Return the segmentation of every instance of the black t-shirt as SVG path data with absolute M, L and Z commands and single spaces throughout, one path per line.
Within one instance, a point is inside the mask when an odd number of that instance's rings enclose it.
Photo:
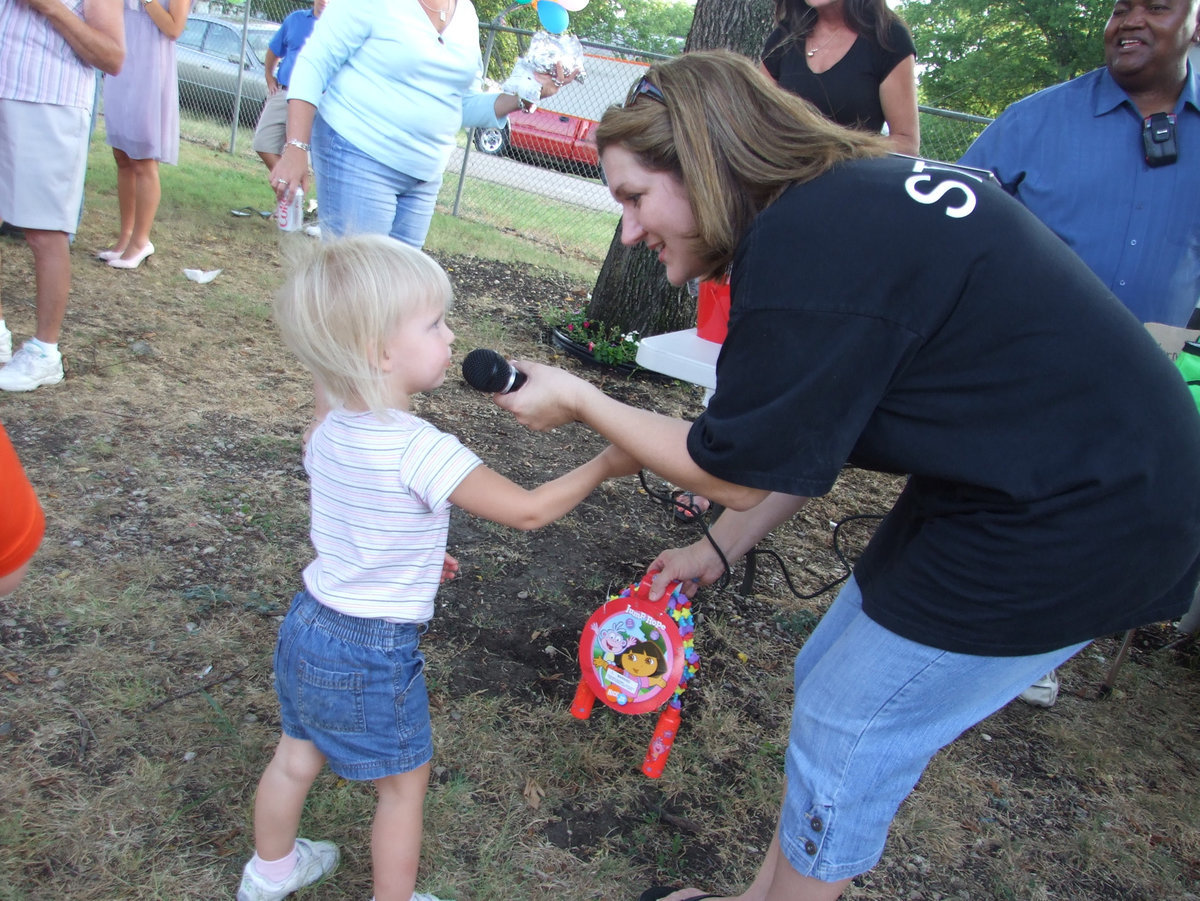
M 889 31 L 889 49 L 885 50 L 873 37 L 859 36 L 843 58 L 827 71 L 816 75 L 809 69 L 803 41 L 787 41 L 788 33 L 780 25 L 769 35 L 764 45 L 763 64 L 780 86 L 809 101 L 826 117 L 842 125 L 878 133 L 883 129 L 885 119 L 879 94 L 880 86 L 897 64 L 907 57 L 915 55 L 915 45 L 906 27 L 894 22 Z
M 828 492 L 847 460 L 862 468 L 911 475 L 908 484 L 855 568 L 868 616 L 904 637 L 955 652 L 1000 655 L 1039 653 L 1183 613 L 1200 571 L 1200 419 L 1178 372 L 1140 324 L 1059 239 L 1001 189 L 926 161 L 891 157 L 845 164 L 818 179 L 790 188 L 755 220 L 734 257 L 730 327 L 717 364 L 717 389 L 688 436 L 689 453 L 704 470 L 734 483 L 807 497 Z

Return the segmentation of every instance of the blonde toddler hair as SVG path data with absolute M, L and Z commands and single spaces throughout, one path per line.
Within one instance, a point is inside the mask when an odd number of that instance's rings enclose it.
M 381 415 L 394 406 L 379 366 L 387 339 L 407 316 L 433 309 L 449 310 L 452 299 L 452 288 L 443 268 L 425 253 L 387 236 L 362 234 L 294 249 L 290 256 L 287 279 L 276 297 L 273 312 L 284 341 L 323 389 L 334 408 L 360 404 Z

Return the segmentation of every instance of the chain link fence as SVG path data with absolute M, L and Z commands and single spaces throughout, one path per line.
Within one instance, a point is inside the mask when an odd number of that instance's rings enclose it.
M 303 0 L 253 0 L 239 5 L 219 0 L 195 0 L 186 26 L 176 45 L 182 138 L 255 159 L 251 146 L 254 128 L 267 95 L 265 72 L 267 45 L 285 16 L 294 10 L 311 8 L 311 3 Z
M 988 118 L 964 113 L 930 107 L 919 106 L 919 113 L 921 136 L 921 156 L 944 162 L 954 162 L 958 160 L 977 136 L 992 120 Z
M 620 213 L 602 181 L 592 134 L 606 107 L 622 102 L 628 90 L 650 64 L 664 56 L 635 49 L 583 41 L 585 77 L 556 94 L 533 112 L 512 114 L 505 128 L 464 131 L 445 171 L 438 211 L 510 232 L 599 265 L 606 256 Z M 251 148 L 254 127 L 266 97 L 265 66 L 267 44 L 288 12 L 310 7 L 304 0 L 253 0 L 237 5 L 219 0 L 197 0 L 177 46 L 182 138 L 257 160 Z M 990 119 L 921 106 L 922 155 L 944 161 L 956 161 Z M 484 90 L 498 90 L 535 32 L 505 25 L 502 16 L 481 26 L 484 60 Z

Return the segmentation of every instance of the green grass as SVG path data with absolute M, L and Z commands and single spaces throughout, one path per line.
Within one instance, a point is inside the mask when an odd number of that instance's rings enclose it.
M 460 177 L 456 171 L 446 172 L 425 249 L 440 255 L 462 255 L 495 260 L 513 265 L 565 272 L 583 285 L 593 283 L 603 262 L 618 221 L 616 214 L 594 211 L 469 177 L 464 185 L 457 218 L 451 214 Z M 267 181 L 266 168 L 250 148 L 254 129 L 239 128 L 235 153 L 229 154 L 230 126 L 183 111 L 180 126 L 185 137 L 181 144 L 179 166 L 162 166 L 163 211 L 186 211 L 193 216 L 206 209 L 216 217 L 228 217 L 229 210 L 247 207 L 269 209 L 274 203 Z M 104 123 L 101 117 L 92 146 L 88 179 L 90 188 L 115 197 L 116 177 L 110 151 L 104 143 Z M 536 179 L 539 170 L 530 167 L 530 179 Z
M 540 197 L 517 189 L 469 178 L 459 205 L 459 218 L 476 222 L 487 227 L 486 232 L 479 233 L 489 245 L 496 240 L 496 234 L 519 233 L 523 239 L 545 249 L 548 268 L 570 271 L 577 263 L 584 263 L 594 275 L 605 258 L 619 218 L 616 214 L 594 211 Z M 448 211 L 452 208 L 458 180 L 457 173 L 447 172 L 439 197 L 439 206 Z

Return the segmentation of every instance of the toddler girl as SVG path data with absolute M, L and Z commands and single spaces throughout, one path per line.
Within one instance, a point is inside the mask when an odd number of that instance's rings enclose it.
M 312 373 L 329 410 L 311 430 L 303 457 L 310 480 L 311 538 L 317 555 L 303 572 L 304 589 L 297 594 L 280 630 L 274 662 L 283 736 L 259 783 L 254 808 L 255 855 L 245 866 L 237 901 L 275 901 L 321 878 L 338 864 L 339 852 L 334 843 L 297 838 L 301 810 L 310 786 L 326 762 L 342 778 L 374 782 L 378 797 L 372 832 L 372 867 L 376 901 L 438 901 L 431 894 L 414 894 L 432 741 L 419 638 L 432 616 L 438 583 L 454 577 L 459 564 L 445 551 L 451 504 L 490 521 L 531 530 L 567 514 L 606 478 L 637 472 L 637 462 L 613 446 L 562 477 L 528 491 L 491 470 L 460 442 L 410 413 L 410 395 L 439 387 L 451 364 L 452 333 L 444 320 L 452 293 L 447 276 L 430 257 L 389 237 L 360 236 L 322 244 L 296 265 L 276 302 L 276 318 L 285 341 Z

